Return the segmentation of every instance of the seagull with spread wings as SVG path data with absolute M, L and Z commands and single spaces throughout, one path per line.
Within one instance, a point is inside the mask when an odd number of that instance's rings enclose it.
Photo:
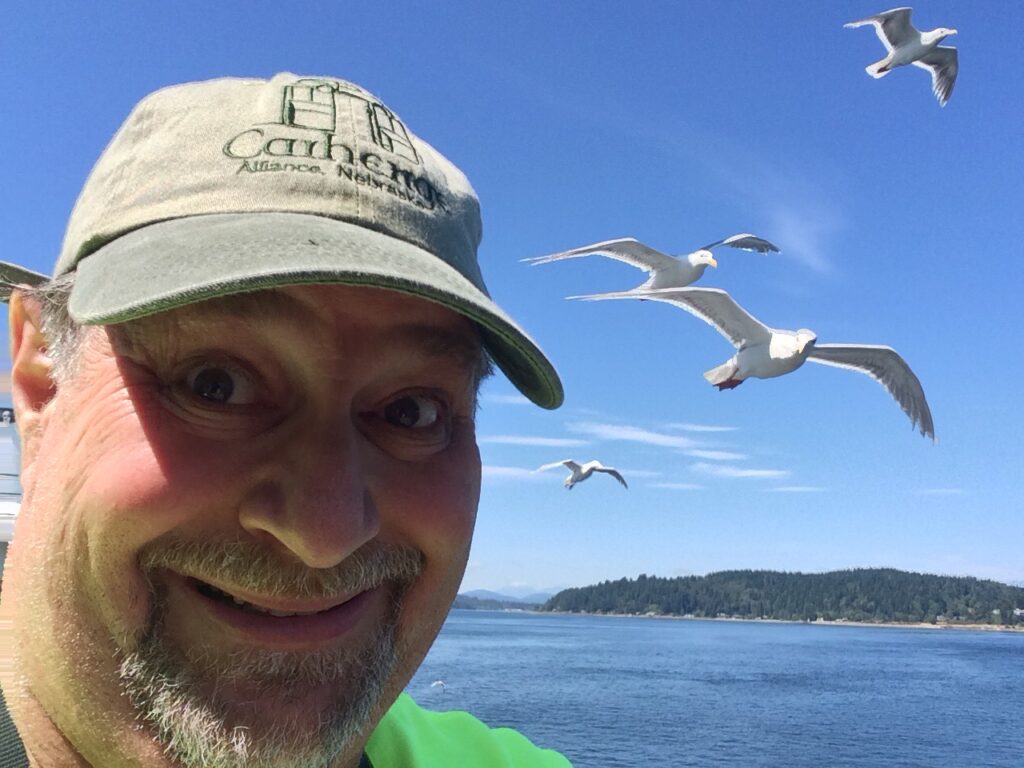
M 646 292 L 643 298 L 668 303 L 683 309 L 715 327 L 738 351 L 726 362 L 706 372 L 703 377 L 720 390 L 735 388 L 748 378 L 772 378 L 792 372 L 809 360 L 816 363 L 853 370 L 866 374 L 884 386 L 922 435 L 935 439 L 933 421 L 921 384 L 909 366 L 895 350 L 886 346 L 854 344 L 818 344 L 816 333 L 806 329 L 791 331 L 769 328 L 749 314 L 726 291 L 710 288 L 685 288 Z
M 603 465 L 595 460 L 587 462 L 582 465 L 571 459 L 567 459 L 542 465 L 534 472 L 539 472 L 558 467 L 563 466 L 569 469 L 571 473 L 564 481 L 564 485 L 567 489 L 571 490 L 575 484 L 587 479 L 595 472 L 606 473 L 617 479 L 622 485 L 628 489 L 628 485 L 623 477 L 615 468 Z
M 956 29 L 942 27 L 926 32 L 919 31 L 911 23 L 910 19 L 912 11 L 911 7 L 900 7 L 845 24 L 844 28 L 855 28 L 870 24 L 887 50 L 887 57 L 866 67 L 866 72 L 877 80 L 896 67 L 910 64 L 929 71 L 931 75 L 933 92 L 941 106 L 945 106 L 951 95 L 958 71 L 958 53 L 956 48 L 938 45 L 945 38 L 958 33 Z
M 683 287 L 691 284 L 701 277 L 708 266 L 717 267 L 717 262 L 712 253 L 713 249 L 722 246 L 762 253 L 779 252 L 778 248 L 769 241 L 748 233 L 734 235 L 704 246 L 685 256 L 675 257 L 653 249 L 633 238 L 623 238 L 600 242 L 544 256 L 524 259 L 524 262 L 535 265 L 596 254 L 615 259 L 644 270 L 649 273 L 649 280 L 631 291 L 617 292 L 613 295 L 629 295 L 637 291 Z M 595 294 L 595 296 L 610 296 L 614 294 Z M 569 298 L 590 298 L 583 295 Z

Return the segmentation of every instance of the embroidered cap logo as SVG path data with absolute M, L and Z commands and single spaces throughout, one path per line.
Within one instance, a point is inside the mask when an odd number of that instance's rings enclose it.
M 332 132 L 337 129 L 337 96 L 341 94 L 364 102 L 372 140 L 383 149 L 418 164 L 419 158 L 405 127 L 391 111 L 378 102 L 372 102 L 345 88 L 341 83 L 311 79 L 304 79 L 283 88 L 282 123 L 287 126 Z

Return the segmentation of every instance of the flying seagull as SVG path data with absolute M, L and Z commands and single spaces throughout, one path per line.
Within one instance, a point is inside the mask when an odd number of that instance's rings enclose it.
M 958 55 L 956 47 L 938 45 L 945 37 L 957 34 L 957 30 L 943 27 L 926 32 L 919 31 L 910 22 L 912 9 L 907 6 L 886 11 L 870 17 L 844 24 L 844 28 L 854 28 L 870 24 L 887 50 L 887 57 L 866 67 L 866 72 L 877 80 L 896 67 L 910 64 L 930 71 L 933 91 L 941 106 L 945 106 L 951 95 L 958 71 Z
M 535 472 L 543 471 L 561 466 L 568 468 L 572 472 L 564 481 L 564 486 L 571 491 L 574 485 L 590 477 L 595 471 L 609 474 L 618 480 L 624 487 L 628 488 L 626 481 L 615 468 L 602 465 L 599 461 L 589 461 L 582 465 L 571 459 L 567 459 L 540 466 Z
M 439 687 L 442 693 L 446 693 L 446 684 L 444 680 L 439 679 L 432 682 L 430 685 L 431 688 L 435 688 Z
M 816 363 L 854 370 L 867 374 L 885 387 L 922 435 L 935 439 L 933 421 L 921 384 L 909 366 L 895 350 L 887 346 L 852 344 L 818 344 L 816 333 L 806 329 L 791 331 L 769 328 L 753 317 L 723 290 L 708 288 L 685 288 L 647 292 L 645 298 L 675 305 L 698 317 L 714 327 L 737 348 L 737 352 L 731 359 L 705 373 L 704 377 L 720 390 L 735 388 L 748 378 L 772 378 L 792 372 L 809 360 Z
M 535 265 L 595 254 L 615 259 L 645 270 L 649 275 L 648 281 L 630 291 L 616 292 L 629 295 L 636 291 L 684 287 L 701 278 L 707 266 L 717 267 L 717 262 L 711 252 L 715 247 L 723 246 L 762 253 L 779 252 L 778 248 L 768 241 L 751 234 L 742 233 L 708 244 L 685 256 L 674 257 L 651 248 L 633 238 L 623 238 L 600 242 L 545 256 L 530 258 L 522 261 Z M 572 298 L 590 298 L 577 296 Z

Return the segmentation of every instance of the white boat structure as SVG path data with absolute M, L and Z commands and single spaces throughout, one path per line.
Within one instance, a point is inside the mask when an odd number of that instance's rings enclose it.
M 6 547 L 12 536 L 15 520 L 20 508 L 21 492 L 19 479 L 20 457 L 20 441 L 15 422 L 13 409 L 6 407 L 0 407 L 0 564 L 6 552 Z

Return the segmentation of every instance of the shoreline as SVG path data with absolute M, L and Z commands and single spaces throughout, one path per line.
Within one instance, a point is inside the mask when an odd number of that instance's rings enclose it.
M 571 616 L 592 616 L 597 617 L 692 621 L 713 621 L 747 623 L 765 623 L 816 626 L 839 626 L 869 628 L 942 630 L 965 630 L 989 632 L 1024 633 L 1024 625 L 967 624 L 955 623 L 901 622 L 868 622 L 845 620 L 827 620 L 819 619 L 814 621 L 729 617 L 701 617 L 684 615 L 602 613 L 559 611 L 523 611 L 512 609 L 516 611 L 543 614 Z

